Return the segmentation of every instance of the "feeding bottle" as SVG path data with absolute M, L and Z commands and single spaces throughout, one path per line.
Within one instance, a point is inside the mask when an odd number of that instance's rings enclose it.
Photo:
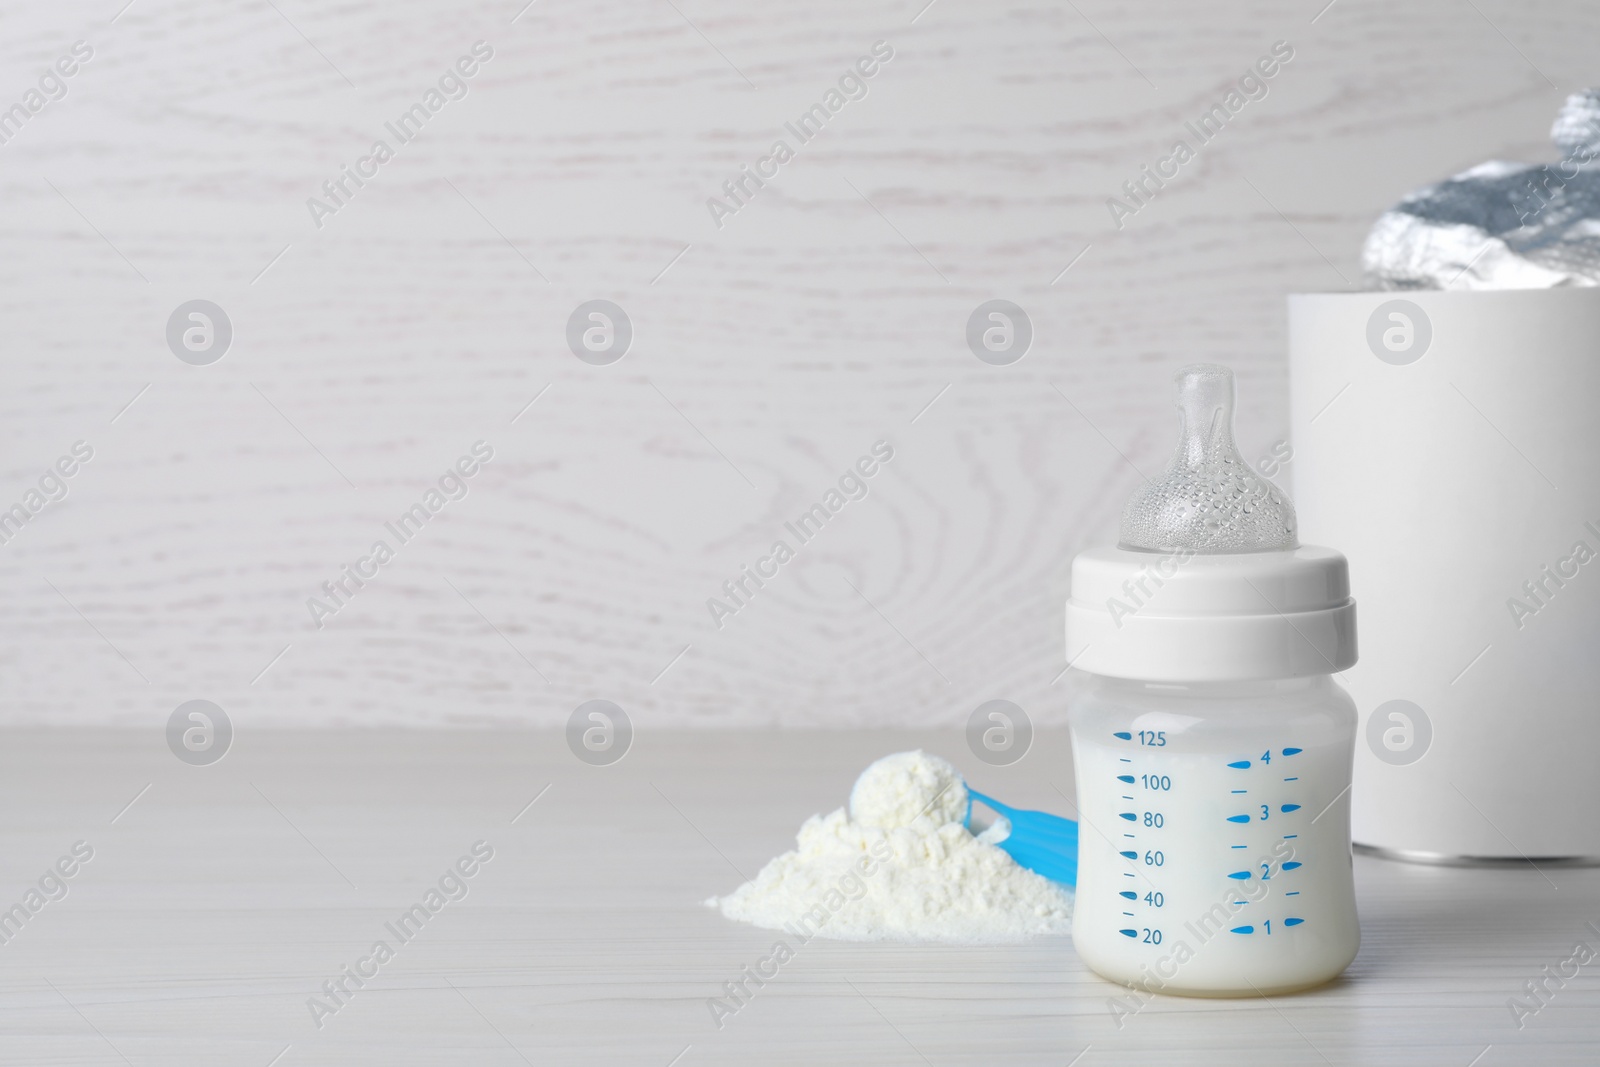
M 1177 373 L 1180 442 L 1168 470 L 1133 494 L 1123 514 L 1119 545 L 1078 555 L 1066 615 L 1067 661 L 1092 676 L 1069 712 L 1081 833 L 1073 940 L 1086 965 L 1112 981 L 1158 992 L 1204 996 L 1250 996 L 1304 989 L 1336 977 L 1353 960 L 1359 945 L 1349 830 L 1349 796 L 1358 712 L 1332 676 L 1356 661 L 1355 611 L 1345 558 L 1332 549 L 1299 545 L 1291 500 L 1242 461 L 1232 437 L 1233 375 L 1225 366 L 1195 364 Z

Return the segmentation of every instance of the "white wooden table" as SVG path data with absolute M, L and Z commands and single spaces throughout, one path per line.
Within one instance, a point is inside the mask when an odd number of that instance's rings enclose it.
M 1581 941 L 1600 946 L 1600 870 L 1450 870 L 1356 858 L 1364 943 L 1347 977 L 1325 990 L 1263 1002 L 1157 999 L 1118 1027 L 1107 1002 L 1122 991 L 1087 972 L 1064 937 L 999 948 L 811 942 L 719 1030 L 706 1001 L 768 950 L 773 934 L 731 923 L 699 904 L 786 847 L 804 816 L 838 804 L 869 759 L 918 744 L 959 762 L 977 787 L 1024 805 L 1064 810 L 1073 787 L 1065 736 L 1046 732 L 1016 767 L 992 770 L 974 761 L 957 733 L 664 733 L 641 721 L 632 752 L 609 768 L 580 764 L 557 733 L 243 731 L 224 760 L 206 768 L 180 764 L 155 731 L 7 732 L 0 750 L 0 809 L 6 813 L 0 859 L 0 908 L 8 908 L 80 839 L 95 855 L 0 950 L 0 1062 L 20 1064 L 189 1064 L 296 1067 L 313 1064 L 910 1064 L 1445 1064 L 1595 1063 L 1600 1054 L 1600 960 L 1577 973 L 1519 1031 L 1506 1002 Z M 391 924 L 480 839 L 495 850 L 469 880 L 467 897 L 447 904 L 319 1029 L 306 1003 L 324 982 L 364 957 Z

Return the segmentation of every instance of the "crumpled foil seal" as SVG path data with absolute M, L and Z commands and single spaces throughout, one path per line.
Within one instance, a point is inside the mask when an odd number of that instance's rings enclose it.
M 1600 163 L 1600 89 L 1589 89 L 1568 97 L 1552 127 L 1551 136 L 1563 158 L 1549 166 L 1490 161 L 1412 193 L 1376 221 L 1363 248 L 1362 267 L 1367 288 L 1382 290 L 1427 289 L 1510 289 L 1600 285 Z

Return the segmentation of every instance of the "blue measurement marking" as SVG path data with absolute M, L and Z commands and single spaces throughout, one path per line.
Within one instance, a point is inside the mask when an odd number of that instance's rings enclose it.
M 1296 776 L 1297 777 L 1288 777 L 1284 778 L 1284 782 L 1290 782 L 1297 781 L 1300 779 Z
M 1299 836 L 1296 834 L 1286 834 L 1283 839 L 1288 840 L 1295 839 Z
M 1135 780 L 1134 776 L 1130 775 L 1118 775 L 1117 779 L 1122 782 L 1128 784 L 1132 784 Z
M 1126 795 L 1122 795 L 1121 798 L 1124 799 L 1130 799 L 1128 800 L 1134 799 L 1130 796 Z
M 1129 758 L 1120 758 L 1120 762 L 1128 763 L 1133 761 Z
M 1131 872 L 1125 872 L 1124 876 L 1129 878 L 1133 878 L 1136 876 Z
M 1118 815 L 1125 820 L 1130 821 L 1137 821 L 1137 814 L 1130 812 L 1125 812 Z
M 1248 791 L 1244 789 L 1237 789 L 1230 791 L 1234 794 L 1246 794 Z
M 1226 821 L 1231 823 L 1242 824 L 1247 823 L 1251 821 L 1250 816 L 1246 814 L 1237 815 L 1228 817 Z
M 1232 928 L 1231 932 L 1239 934 L 1251 934 L 1255 931 L 1253 925 L 1244 925 L 1238 927 Z
M 1282 869 L 1285 871 L 1293 870 L 1303 866 L 1303 863 L 1296 861 L 1290 861 L 1282 864 Z
M 1119 932 L 1125 936 L 1132 938 L 1137 937 L 1137 931 L 1133 929 L 1121 929 Z
M 1133 917 L 1135 913 L 1127 912 L 1126 911 L 1122 913 L 1124 916 Z
M 1300 809 L 1302 805 L 1294 804 L 1285 804 L 1281 806 L 1281 811 L 1286 814 Z
M 1289 896 L 1300 895 L 1300 891 L 1294 891 L 1286 893 L 1285 892 L 1285 896 Z
M 1228 879 L 1239 880 L 1248 880 L 1251 876 L 1249 871 L 1239 871 L 1227 875 Z
M 1302 924 L 1305 920 L 1302 918 L 1292 917 L 1284 919 L 1284 925 L 1288 927 L 1296 926 Z
M 1247 847 L 1246 845 L 1233 845 L 1232 848 L 1235 849 L 1243 849 Z
M 1125 858 L 1131 860 L 1137 859 L 1137 852 L 1133 851 L 1122 851 L 1120 854 Z
M 1227 766 L 1231 768 L 1240 769 L 1248 769 L 1251 765 L 1251 761 L 1247 760 L 1242 760 L 1240 761 L 1230 762 Z
M 1133 891 L 1122 891 L 1118 894 L 1126 899 L 1133 900 L 1137 899 L 1137 893 Z
M 1127 833 L 1124 833 L 1124 837 L 1128 839 L 1134 839 L 1135 835 Z
M 1286 757 L 1295 755 L 1301 753 L 1304 749 L 1293 747 L 1292 747 L 1282 749 L 1282 755 Z
M 1123 740 L 1131 740 L 1132 735 L 1131 732 L 1125 731 L 1114 732 L 1114 737 Z

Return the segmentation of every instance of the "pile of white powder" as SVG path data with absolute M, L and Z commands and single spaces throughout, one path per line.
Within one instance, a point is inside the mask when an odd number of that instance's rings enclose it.
M 913 940 L 951 942 L 1013 941 L 1039 935 L 1070 932 L 1073 899 L 1069 890 L 1023 868 L 988 840 L 990 832 L 976 838 L 964 825 L 969 805 L 966 785 L 951 763 L 919 751 L 890 755 L 869 766 L 854 785 L 847 809 L 808 818 L 799 831 L 797 848 L 769 861 L 756 877 L 727 896 L 706 901 L 729 918 L 768 929 L 785 930 L 805 940 L 812 936 L 844 940 Z

